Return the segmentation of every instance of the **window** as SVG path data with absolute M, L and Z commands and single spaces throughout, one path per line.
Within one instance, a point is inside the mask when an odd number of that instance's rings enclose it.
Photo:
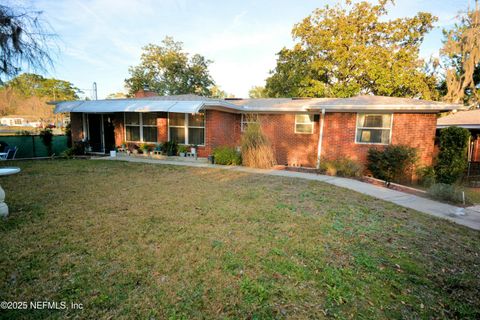
M 157 124 L 156 126 L 157 113 L 137 113 L 131 112 L 129 113 L 125 113 L 125 129 L 126 141 L 131 141 L 138 142 L 136 141 L 149 142 L 157 142 Z
M 203 145 L 204 143 L 204 115 L 203 113 L 199 113 L 197 114 L 189 114 L 188 117 L 188 144 L 197 145 Z
M 356 142 L 359 143 L 382 144 L 389 144 L 390 142 L 391 131 L 393 115 L 391 114 L 357 114 L 356 135 Z
M 259 118 L 258 114 L 241 114 L 241 131 L 244 132 L 249 123 L 257 123 L 259 122 Z
M 143 137 L 142 141 L 149 142 L 157 142 L 157 114 L 155 113 L 143 113 L 141 114 L 142 120 L 142 125 Z
M 179 144 L 205 145 L 204 139 L 205 131 L 205 117 L 204 113 L 191 114 L 177 113 L 169 113 L 169 141 L 175 141 Z
M 314 130 L 314 117 L 313 115 L 305 114 L 296 114 L 295 117 L 295 133 L 304 134 L 312 134 Z
M 125 125 L 126 137 L 126 141 L 140 141 L 140 114 L 138 113 L 125 113 Z

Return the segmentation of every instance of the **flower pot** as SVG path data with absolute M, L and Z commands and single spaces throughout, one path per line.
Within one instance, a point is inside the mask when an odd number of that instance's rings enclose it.
M 110 157 L 116 157 L 116 152 L 117 151 L 114 150 L 110 151 Z
M 180 157 L 186 157 L 186 153 L 181 152 L 180 154 L 179 152 Z

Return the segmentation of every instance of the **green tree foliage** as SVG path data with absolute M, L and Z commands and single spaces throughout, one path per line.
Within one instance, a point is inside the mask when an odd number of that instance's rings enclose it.
M 367 167 L 374 177 L 385 181 L 387 185 L 394 181 L 408 180 L 411 176 L 412 170 L 417 160 L 417 150 L 411 147 L 402 145 L 390 145 L 381 150 L 374 148 L 368 149 L 367 162 Z
M 213 98 L 223 99 L 226 98 L 233 98 L 234 96 L 233 94 L 229 93 L 228 93 L 220 88 L 220 86 L 214 85 L 213 85 L 210 90 L 210 94 L 209 96 Z
M 48 49 L 52 47 L 52 40 L 56 37 L 50 29 L 41 19 L 41 12 L 17 7 L 8 7 L 4 5 L 0 5 L 0 83 L 18 74 L 24 65 L 34 70 L 44 71 L 52 62 Z
M 47 150 L 48 156 L 51 156 L 53 153 L 52 148 L 53 134 L 51 129 L 47 128 L 46 128 L 42 130 L 39 135 L 42 140 L 43 144 L 46 146 Z
M 15 90 L 25 97 L 45 97 L 52 100 L 61 101 L 78 99 L 78 94 L 82 92 L 70 82 L 52 78 L 45 78 L 40 75 L 28 73 L 24 73 L 9 81 L 5 84 L 5 88 L 11 88 Z
M 249 91 L 249 98 L 255 99 L 262 98 L 267 98 L 268 96 L 266 89 L 262 86 L 253 86 Z
M 454 183 L 460 179 L 465 172 L 467 165 L 468 142 L 470 137 L 470 133 L 467 129 L 458 127 L 447 127 L 449 128 L 442 129 L 440 133 L 440 151 L 438 157 L 437 164 L 435 168 L 437 178 L 437 182 L 448 184 Z
M 283 48 L 278 54 L 277 64 L 267 81 L 266 88 L 269 95 L 276 97 L 346 97 L 370 93 L 378 95 L 432 99 L 438 98 L 435 90 L 436 78 L 425 71 L 424 63 L 419 58 L 419 49 L 425 34 L 431 30 L 436 18 L 428 13 L 421 12 L 410 18 L 386 19 L 389 0 L 379 0 L 377 4 L 366 2 L 353 3 L 347 0 L 345 4 L 316 10 L 301 22 L 294 26 L 292 33 L 297 42 L 292 49 Z
M 162 41 L 162 45 L 149 44 L 143 48 L 140 64 L 129 68 L 130 78 L 125 80 L 130 96 L 147 85 L 150 89 L 160 95 L 197 94 L 207 96 L 211 94 L 210 90 L 214 82 L 208 71 L 208 65 L 212 62 L 199 54 L 191 56 L 187 53 L 183 51 L 183 43 L 174 41 L 172 37 L 167 37 Z
M 127 98 L 127 95 L 125 93 L 121 92 L 117 92 L 115 93 L 111 93 L 105 97 L 107 98 L 105 99 L 123 99 Z
M 477 1 L 476 9 L 459 15 L 460 22 L 456 24 L 451 30 L 444 30 L 445 41 L 441 53 L 447 70 L 446 79 L 446 85 L 448 89 L 445 100 L 456 103 L 463 103 L 472 107 L 480 107 L 480 91 L 479 87 L 480 83 L 480 12 Z

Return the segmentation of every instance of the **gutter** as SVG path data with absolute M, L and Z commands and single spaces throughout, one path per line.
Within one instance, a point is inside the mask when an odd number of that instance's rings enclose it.
M 320 123 L 319 138 L 317 150 L 317 159 L 316 168 L 319 169 L 320 169 L 321 156 L 322 148 L 323 136 L 324 124 L 325 112 L 325 108 L 323 108 L 320 117 Z

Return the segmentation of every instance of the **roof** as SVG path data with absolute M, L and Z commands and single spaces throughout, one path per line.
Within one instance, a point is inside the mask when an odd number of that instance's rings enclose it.
M 437 127 L 442 128 L 452 126 L 457 126 L 466 128 L 471 129 L 480 128 L 480 109 L 474 109 L 476 110 L 461 111 L 442 117 L 437 120 Z
M 365 111 L 392 112 L 396 111 L 423 112 L 437 112 L 463 109 L 463 105 L 415 99 L 365 95 L 348 98 L 275 98 L 253 99 L 217 99 L 194 95 L 178 95 L 174 96 L 158 96 L 128 99 L 119 99 L 84 101 L 56 102 L 55 113 L 68 112 L 167 112 L 196 113 L 203 109 L 219 109 L 230 112 L 317 112 L 323 109 L 327 112 L 357 112 Z
M 450 104 L 442 102 L 405 98 L 365 95 L 360 95 L 355 97 L 347 98 L 279 98 L 255 99 L 238 99 L 231 102 L 237 105 L 246 107 L 249 111 L 261 111 L 265 110 L 274 111 L 288 111 L 313 110 L 326 109 L 326 111 L 362 111 L 366 110 L 381 111 L 430 111 L 434 112 L 455 110 L 464 108 L 458 104 Z
M 193 95 L 182 95 L 180 96 L 164 96 L 127 99 L 86 100 L 68 101 L 56 103 L 55 113 L 75 112 L 94 113 L 127 112 L 167 112 L 190 113 L 196 113 L 205 108 L 206 105 L 217 108 L 231 110 L 240 109 L 235 105 L 231 104 L 223 100 L 215 99 Z

